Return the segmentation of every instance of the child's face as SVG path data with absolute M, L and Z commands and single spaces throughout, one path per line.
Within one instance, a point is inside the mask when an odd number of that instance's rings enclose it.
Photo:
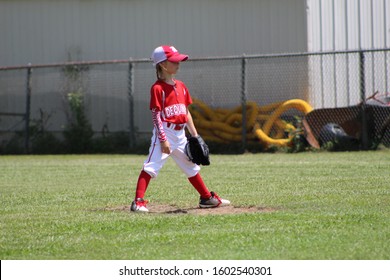
M 161 63 L 165 66 L 163 68 L 168 74 L 173 75 L 177 73 L 179 69 L 179 62 L 175 62 L 165 61 Z

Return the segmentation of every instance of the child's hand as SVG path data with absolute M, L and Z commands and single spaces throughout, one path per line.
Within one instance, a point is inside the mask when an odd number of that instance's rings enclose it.
M 161 142 L 161 149 L 162 153 L 169 154 L 171 153 L 170 146 L 169 142 L 167 141 L 163 141 L 165 142 Z

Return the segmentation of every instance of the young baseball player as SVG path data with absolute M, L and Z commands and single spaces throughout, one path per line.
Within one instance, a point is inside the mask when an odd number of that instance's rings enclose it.
M 204 208 L 208 208 L 217 207 L 230 204 L 230 201 L 220 198 L 215 192 L 210 192 L 204 183 L 199 173 L 200 167 L 188 159 L 184 151 L 187 140 L 185 133 L 185 126 L 193 137 L 198 135 L 198 134 L 188 107 L 192 102 L 190 94 L 185 84 L 178 80 L 174 79 L 174 75 L 179 71 L 179 63 L 188 59 L 188 55 L 179 53 L 173 46 L 159 46 L 154 51 L 152 55 L 153 64 L 156 68 L 157 81 L 151 87 L 150 109 L 152 113 L 152 118 L 154 127 L 148 156 L 145 161 L 137 182 L 135 198 L 131 205 L 131 211 L 140 212 L 148 212 L 144 196 L 151 178 L 156 178 L 160 170 L 168 158 L 171 157 L 186 175 L 189 181 L 200 195 L 199 207 Z

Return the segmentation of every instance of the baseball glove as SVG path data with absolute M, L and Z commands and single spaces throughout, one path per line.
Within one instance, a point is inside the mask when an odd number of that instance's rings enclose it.
M 189 137 L 188 141 L 185 147 L 185 152 L 189 159 L 189 160 L 198 165 L 210 165 L 209 154 L 209 149 L 207 145 L 200 135 L 199 137 L 199 135 L 195 137 Z

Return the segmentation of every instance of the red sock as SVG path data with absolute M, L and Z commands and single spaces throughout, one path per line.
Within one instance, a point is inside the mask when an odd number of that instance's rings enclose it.
M 188 179 L 203 199 L 204 198 L 210 198 L 211 196 L 211 194 L 208 189 L 204 183 L 202 178 L 199 173 L 198 174 L 192 177 L 188 178 Z
M 140 198 L 144 198 L 145 193 L 150 181 L 151 177 L 150 175 L 143 170 L 142 170 L 139 176 L 137 184 L 136 193 L 135 199 Z

